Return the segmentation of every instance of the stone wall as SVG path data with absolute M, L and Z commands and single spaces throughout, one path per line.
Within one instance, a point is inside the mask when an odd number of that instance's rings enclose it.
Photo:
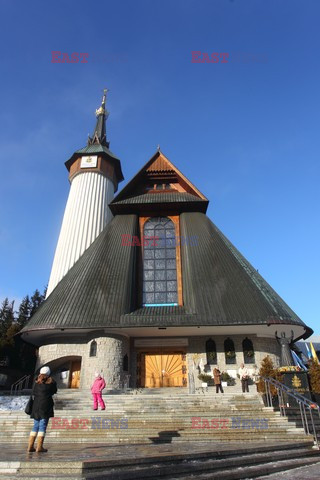
M 116 389 L 121 388 L 126 372 L 123 372 L 123 358 L 126 353 L 128 356 L 130 365 L 130 358 L 129 339 L 122 336 L 116 335 L 112 336 L 96 338 L 97 346 L 97 357 L 89 357 L 90 343 L 86 344 L 84 358 L 86 359 L 84 363 L 83 382 L 81 385 L 85 387 L 90 385 L 94 376 L 95 371 L 99 371 L 105 379 L 107 383 L 107 388 L 112 388 Z
M 72 360 L 81 360 L 80 388 L 89 389 L 94 379 L 94 374 L 97 370 L 105 378 L 108 388 L 116 389 L 121 387 L 122 383 L 127 372 L 123 372 L 123 357 L 127 354 L 129 358 L 129 366 L 130 364 L 130 358 L 129 339 L 123 336 L 115 335 L 110 335 L 106 337 L 91 338 L 89 342 L 81 343 L 77 343 L 51 344 L 40 347 L 36 367 L 37 371 L 42 365 L 49 365 L 52 369 L 54 378 L 56 379 L 59 388 L 67 388 L 70 380 L 70 370 Z M 97 351 L 96 356 L 90 357 L 90 345 L 94 339 L 97 344 Z M 61 374 L 61 368 L 65 373 Z
M 99 371 L 107 381 L 107 388 L 117 389 L 122 387 L 127 372 L 123 372 L 123 357 L 128 354 L 129 364 L 130 384 L 131 388 L 136 388 L 137 366 L 137 354 L 133 346 L 130 353 L 130 338 L 118 335 L 110 335 L 106 337 L 92 338 L 87 342 L 81 344 L 77 343 L 53 344 L 40 347 L 37 368 L 52 362 L 53 367 L 57 364 L 56 360 L 61 359 L 55 377 L 60 388 L 68 388 L 69 380 L 69 371 L 72 360 L 78 358 L 82 360 L 81 369 L 80 388 L 89 389 L 94 379 L 94 372 Z M 188 372 L 194 372 L 196 387 L 201 386 L 201 382 L 197 377 L 199 373 L 198 366 L 201 358 L 204 366 L 207 362 L 205 348 L 206 341 L 211 338 L 216 342 L 217 356 L 217 363 L 221 371 L 227 371 L 235 376 L 241 364 L 244 360 L 242 348 L 242 342 L 246 336 L 240 335 L 230 336 L 234 343 L 236 354 L 235 364 L 225 364 L 224 341 L 227 336 L 216 336 L 212 337 L 206 336 L 189 337 L 189 346 L 186 347 Z M 252 341 L 255 353 L 254 363 L 259 367 L 263 358 L 268 354 L 272 359 L 276 367 L 279 365 L 280 347 L 275 339 L 248 335 L 247 337 Z M 90 358 L 90 345 L 94 339 L 97 343 L 97 355 Z M 247 368 L 252 368 L 254 364 L 247 364 Z M 62 366 L 66 373 L 60 374 Z
M 217 353 L 217 364 L 219 367 L 220 371 L 227 371 L 232 375 L 236 375 L 241 363 L 244 363 L 244 359 L 242 347 L 242 342 L 245 338 L 249 338 L 252 341 L 255 353 L 254 358 L 254 364 L 245 364 L 249 371 L 255 363 L 259 370 L 261 362 L 265 356 L 269 355 L 274 363 L 275 366 L 279 366 L 280 348 L 275 338 L 258 337 L 253 335 L 230 335 L 230 337 L 226 336 L 207 336 L 189 337 L 189 344 L 187 352 L 188 372 L 194 372 L 196 388 L 201 386 L 201 381 L 197 378 L 199 373 L 198 366 L 202 358 L 203 365 L 206 365 L 207 361 L 205 348 L 206 342 L 211 338 L 215 341 Z M 224 349 L 224 341 L 228 338 L 233 339 L 236 354 L 235 363 L 233 364 L 226 364 Z M 216 365 L 211 365 L 211 371 L 215 366 Z

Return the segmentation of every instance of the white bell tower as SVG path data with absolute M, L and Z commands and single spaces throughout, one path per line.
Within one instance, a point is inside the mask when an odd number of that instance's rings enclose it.
M 93 136 L 89 137 L 87 146 L 75 152 L 65 164 L 69 172 L 69 180 L 71 185 L 56 249 L 47 291 L 47 297 L 78 259 L 97 237 L 113 217 L 108 205 L 112 200 L 120 182 L 123 180 L 120 161 L 109 149 L 109 143 L 106 138 L 106 121 L 108 114 L 105 107 L 107 90 L 104 91 L 101 107 L 96 110 L 97 121 Z

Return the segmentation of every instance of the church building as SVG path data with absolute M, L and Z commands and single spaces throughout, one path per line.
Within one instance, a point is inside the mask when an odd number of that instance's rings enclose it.
M 128 381 L 131 388 L 187 387 L 193 373 L 197 387 L 202 384 L 197 377 L 199 364 L 211 371 L 216 365 L 234 377 L 242 361 L 248 368 L 259 367 L 264 356 L 268 355 L 279 365 L 280 348 L 276 336 L 283 333 L 295 341 L 308 337 L 312 332 L 231 243 L 206 215 L 209 201 L 187 177 L 158 149 L 121 191 L 114 196 L 123 177 L 120 160 L 110 151 L 106 133 L 106 91 L 101 106 L 96 112 L 96 127 L 86 146 L 76 151 L 65 163 L 71 186 L 52 267 L 47 298 L 22 331 L 22 339 L 39 347 L 37 369 L 44 365 L 49 366 L 60 387 L 86 389 L 91 385 L 95 370 L 101 372 L 107 381 L 108 388 L 119 389 Z

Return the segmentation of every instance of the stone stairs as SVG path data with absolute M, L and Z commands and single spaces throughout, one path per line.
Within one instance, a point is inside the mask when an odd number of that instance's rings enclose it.
M 302 421 L 300 409 L 294 407 L 290 407 L 285 409 L 286 413 L 286 417 L 289 423 L 295 425 L 296 427 L 303 428 L 303 423 Z M 317 410 L 314 410 L 313 412 L 313 425 L 311 419 L 308 411 L 307 414 L 307 421 L 308 427 L 310 432 L 313 432 L 313 426 L 314 425 L 318 440 L 320 444 L 320 416 Z M 279 411 L 279 407 L 274 410 Z M 320 473 L 319 476 L 320 479 Z
M 60 391 L 55 397 L 55 419 L 50 419 L 46 442 L 52 444 L 60 443 L 95 444 L 156 444 L 178 442 L 259 442 L 309 442 L 311 437 L 304 436 L 302 428 L 298 428 L 271 408 L 264 407 L 260 396 L 255 393 L 244 394 L 236 393 L 215 394 L 211 391 L 189 396 L 184 389 L 161 389 L 161 392 L 151 389 L 145 393 L 137 392 L 132 394 L 104 395 L 106 410 L 93 412 L 90 392 L 76 390 Z M 0 428 L 6 443 L 11 444 L 27 438 L 33 422 L 23 411 L 0 411 Z
M 96 457 L 86 449 L 87 454 L 81 460 L 81 453 L 70 445 L 68 449 L 69 459 L 64 458 L 56 445 L 54 454 L 32 454 L 27 458 L 16 461 L 0 461 L 0 477 L 9 480 L 27 479 L 84 480 L 134 480 L 151 479 L 189 480 L 193 479 L 232 480 L 263 478 L 267 479 L 270 473 L 274 479 L 274 473 L 316 464 L 320 461 L 319 451 L 311 449 L 311 442 L 282 443 L 273 444 L 234 445 L 228 447 L 222 444 L 203 445 L 200 449 L 195 446 L 190 450 L 174 447 L 150 451 L 145 446 L 135 451 L 131 450 L 121 451 L 122 447 L 117 447 L 117 452 L 110 453 L 106 447 L 102 449 L 105 453 L 100 452 L 100 457 Z M 94 451 L 99 455 L 99 446 Z M 318 477 L 307 477 L 315 480 Z M 5 445 L 4 450 L 9 449 Z

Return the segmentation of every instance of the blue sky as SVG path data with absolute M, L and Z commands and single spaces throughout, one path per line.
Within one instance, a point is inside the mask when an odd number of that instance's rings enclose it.
M 67 171 L 64 164 L 74 151 L 84 146 L 95 124 L 94 112 L 100 103 L 102 88 L 109 87 L 108 108 L 110 115 L 107 126 L 110 148 L 122 161 L 125 184 L 154 153 L 158 144 L 166 155 L 210 200 L 208 215 L 303 320 L 319 333 L 319 174 L 320 128 L 319 1 L 271 0 L 164 0 L 157 2 L 142 0 L 45 2 L 0 0 L 1 27 L 0 192 L 0 298 L 19 299 L 47 283 L 69 188 Z M 230 53 L 228 63 L 191 63 L 191 51 Z M 88 53 L 88 63 L 51 63 L 52 51 Z

